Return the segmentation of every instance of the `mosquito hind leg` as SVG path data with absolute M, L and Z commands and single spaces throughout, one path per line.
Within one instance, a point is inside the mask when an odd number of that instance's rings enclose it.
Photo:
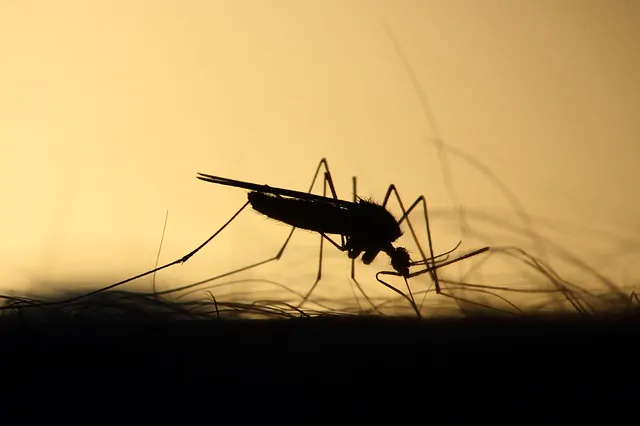
M 230 219 L 217 230 L 214 234 L 193 250 L 184 256 L 164 265 L 118 282 L 78 296 L 55 302 L 47 302 L 35 304 L 32 306 L 50 306 L 67 304 L 73 302 L 116 288 L 130 282 L 165 269 L 177 264 L 185 263 L 187 261 L 211 241 L 221 232 L 250 204 L 246 202 Z M 154 288 L 153 295 L 155 296 L 160 294 Z
M 288 235 L 283 244 L 274 256 L 210 278 L 205 280 L 201 281 L 177 288 L 158 293 L 160 294 L 180 292 L 200 286 L 204 284 L 255 268 L 262 265 L 279 260 L 282 256 L 291 239 L 296 228 L 292 227 Z M 210 237 L 193 250 L 181 258 L 170 263 L 160 267 L 120 282 L 98 291 L 103 291 L 118 286 L 179 263 L 184 263 L 203 248 L 233 221 L 249 204 L 248 200 L 229 220 Z M 322 158 L 317 167 L 308 191 L 310 194 L 316 182 L 321 169 L 324 165 L 325 173 L 328 173 L 328 165 L 326 159 Z M 331 181 L 332 194 L 336 194 Z
M 291 227 L 290 231 L 281 247 L 278 250 L 275 255 L 263 260 L 205 280 L 182 287 L 177 290 L 186 290 L 219 279 L 255 268 L 262 265 L 280 260 L 284 253 L 297 227 Z M 322 158 L 317 166 L 307 193 L 311 194 L 321 171 L 323 168 L 323 196 L 326 196 L 328 186 L 332 197 L 337 200 L 337 196 L 326 158 Z M 321 235 L 320 256 L 317 277 L 315 283 L 305 296 L 302 296 L 302 302 L 298 305 L 298 309 L 306 301 L 316 286 L 321 277 L 323 239 L 327 239 L 341 251 L 345 245 L 344 236 L 342 236 L 342 245 L 338 244 L 325 235 Z M 185 260 L 191 256 L 209 241 L 208 239 L 203 245 L 183 258 Z

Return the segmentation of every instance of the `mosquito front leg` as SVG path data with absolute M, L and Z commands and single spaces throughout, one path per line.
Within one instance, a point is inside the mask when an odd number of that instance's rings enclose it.
M 433 262 L 436 257 L 434 253 L 430 229 L 427 206 L 424 196 L 419 196 L 411 205 L 408 209 L 405 209 L 404 204 L 394 184 L 391 184 L 386 193 L 382 204 L 385 208 L 392 194 L 394 194 L 402 212 L 402 216 L 397 223 L 401 225 L 406 219 L 407 225 L 420 253 L 423 262 L 427 265 L 431 262 Z M 415 230 L 409 218 L 409 214 L 420 204 L 422 204 L 424 217 L 425 221 L 429 247 L 429 259 L 425 254 L 416 234 Z M 435 285 L 436 294 L 440 294 L 440 283 L 435 269 L 431 269 L 429 272 Z

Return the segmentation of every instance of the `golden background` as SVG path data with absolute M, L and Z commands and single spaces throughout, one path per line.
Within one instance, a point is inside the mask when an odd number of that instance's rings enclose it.
M 559 272 L 586 287 L 601 288 L 600 281 L 558 253 L 567 251 L 615 282 L 626 294 L 638 288 L 640 127 L 640 2 L 636 1 L 248 1 L 0 1 L 0 288 L 15 294 L 59 291 L 75 286 L 94 288 L 148 270 L 154 265 L 165 218 L 169 211 L 160 264 L 176 259 L 195 247 L 227 220 L 246 201 L 246 191 L 204 183 L 194 177 L 201 172 L 306 191 L 319 159 L 327 156 L 340 197 L 351 200 L 351 175 L 358 176 L 359 194 L 380 200 L 390 182 L 396 184 L 407 204 L 423 193 L 429 202 L 436 252 L 450 249 L 462 238 L 462 252 L 486 245 L 517 245 L 552 261 Z M 276 253 L 288 229 L 249 211 L 189 262 L 158 274 L 157 285 L 163 289 L 200 280 Z M 268 275 L 304 293 L 315 277 L 318 237 L 300 233 L 281 262 L 249 275 L 258 278 Z M 347 257 L 327 245 L 324 289 L 351 298 Z M 518 268 L 494 266 L 476 277 L 484 283 L 515 283 L 527 279 Z M 358 266 L 358 274 L 369 292 L 382 291 L 372 276 L 388 262 L 382 258 L 373 267 Z M 428 104 L 425 109 L 385 26 L 389 28 L 412 68 Z M 150 276 L 125 288 L 150 289 Z M 441 271 L 452 275 L 468 266 L 460 265 Z M 252 290 L 251 284 L 241 284 L 226 291 Z M 457 205 L 462 206 L 467 222 L 462 222 Z M 435 138 L 447 144 L 441 151 Z

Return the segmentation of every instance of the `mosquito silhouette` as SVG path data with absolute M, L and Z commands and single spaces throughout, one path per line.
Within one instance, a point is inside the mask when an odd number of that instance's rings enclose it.
M 197 178 L 206 182 L 248 189 L 248 201 L 212 235 L 201 244 L 182 257 L 164 265 L 102 288 L 64 300 L 51 302 L 32 301 L 19 304 L 24 308 L 34 308 L 69 304 L 112 289 L 180 263 L 184 263 L 202 249 L 232 223 L 249 204 L 256 210 L 270 218 L 292 225 L 289 234 L 279 251 L 272 257 L 212 278 L 217 279 L 254 268 L 281 258 L 296 228 L 317 232 L 321 235 L 317 276 L 315 281 L 295 310 L 299 310 L 315 289 L 322 277 L 322 263 L 323 243 L 326 239 L 341 251 L 346 252 L 351 260 L 351 277 L 359 290 L 374 309 L 378 310 L 355 278 L 355 259 L 362 255 L 362 262 L 369 265 L 382 251 L 389 256 L 394 271 L 381 271 L 376 274 L 377 281 L 407 300 L 420 319 L 422 313 L 414 298 L 407 280 L 426 273 L 430 273 L 437 294 L 454 297 L 442 292 L 436 271 L 440 268 L 487 251 L 489 247 L 479 249 L 449 260 L 449 255 L 459 247 L 460 242 L 452 249 L 436 256 L 433 251 L 425 196 L 419 196 L 406 210 L 394 184 L 390 185 L 381 204 L 357 196 L 355 176 L 353 179 L 353 201 L 340 200 L 337 195 L 327 161 L 324 157 L 318 164 L 308 193 L 198 173 Z M 429 256 L 425 255 L 408 215 L 420 205 L 424 216 L 429 245 Z M 392 245 L 403 233 L 400 226 L 404 221 L 407 225 L 420 253 L 420 259 L 415 261 L 411 259 L 408 251 L 402 247 Z M 388 275 L 402 277 L 409 292 L 409 296 L 379 277 Z M 398 221 L 385 207 L 394 194 L 402 212 L 402 216 Z M 311 193 L 322 169 L 324 169 L 323 196 Z M 181 291 L 203 284 L 195 283 L 175 289 L 168 290 L 162 293 Z M 335 242 L 328 234 L 340 234 L 341 244 Z M 11 305 L 0 307 L 0 311 L 16 307 Z M 327 187 L 331 193 L 331 197 L 327 197 Z M 420 268 L 411 272 L 414 267 Z
M 347 251 L 350 259 L 356 259 L 362 254 L 363 264 L 370 264 L 377 256 L 382 251 L 388 255 L 395 270 L 403 276 L 408 276 L 411 263 L 408 251 L 402 247 L 395 247 L 391 244 L 403 234 L 398 223 L 391 213 L 383 206 L 362 198 L 352 202 L 337 199 L 333 183 L 328 174 L 325 175 L 334 198 L 267 186 L 199 173 L 197 178 L 206 182 L 249 189 L 248 201 L 255 210 L 271 218 L 285 223 L 297 228 L 318 232 L 341 251 Z M 340 234 L 342 239 L 342 244 L 338 244 L 326 234 Z M 321 164 L 327 164 L 324 159 Z
M 375 308 L 356 279 L 354 260 L 360 257 L 365 266 L 371 264 L 381 252 L 387 255 L 394 271 L 382 271 L 375 275 L 379 282 L 408 300 L 419 316 L 420 311 L 412 295 L 407 279 L 429 272 L 434 282 L 436 294 L 442 294 L 436 269 L 486 251 L 488 246 L 447 262 L 448 255 L 458 247 L 437 256 L 433 252 L 425 198 L 421 196 L 406 210 L 394 184 L 389 186 L 382 205 L 356 195 L 356 177 L 353 177 L 353 201 L 340 200 L 337 195 L 327 160 L 323 157 L 318 165 L 308 192 L 304 192 L 236 180 L 198 172 L 197 178 L 206 182 L 250 190 L 248 200 L 231 220 L 249 205 L 260 214 L 293 226 L 283 245 L 274 257 L 242 269 L 247 269 L 281 258 L 296 228 L 320 233 L 319 269 L 315 281 L 298 306 L 302 306 L 317 286 L 322 276 L 322 256 L 324 239 L 341 251 L 346 252 L 351 260 L 351 277 L 360 291 Z M 424 253 L 408 216 L 418 205 L 422 205 L 429 239 L 429 257 Z M 412 261 L 407 248 L 392 245 L 403 233 L 400 226 L 405 220 L 420 251 L 421 260 Z M 381 275 L 395 275 L 403 278 L 409 291 L 409 296 L 381 279 Z M 393 194 L 403 213 L 398 221 L 386 206 Z M 316 195 L 311 193 L 323 168 L 323 195 Z M 219 231 L 183 259 L 184 262 L 215 237 Z M 340 235 L 340 244 L 331 238 L 329 234 Z M 415 266 L 423 266 L 421 270 L 413 272 L 409 270 Z M 331 192 L 331 197 L 327 197 L 327 189 Z

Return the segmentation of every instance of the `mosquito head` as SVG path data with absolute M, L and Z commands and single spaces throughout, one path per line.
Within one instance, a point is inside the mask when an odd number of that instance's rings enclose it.
M 409 267 L 411 263 L 410 255 L 407 250 L 403 247 L 399 247 L 393 248 L 387 252 L 391 260 L 391 265 L 399 274 L 405 278 L 409 276 Z

